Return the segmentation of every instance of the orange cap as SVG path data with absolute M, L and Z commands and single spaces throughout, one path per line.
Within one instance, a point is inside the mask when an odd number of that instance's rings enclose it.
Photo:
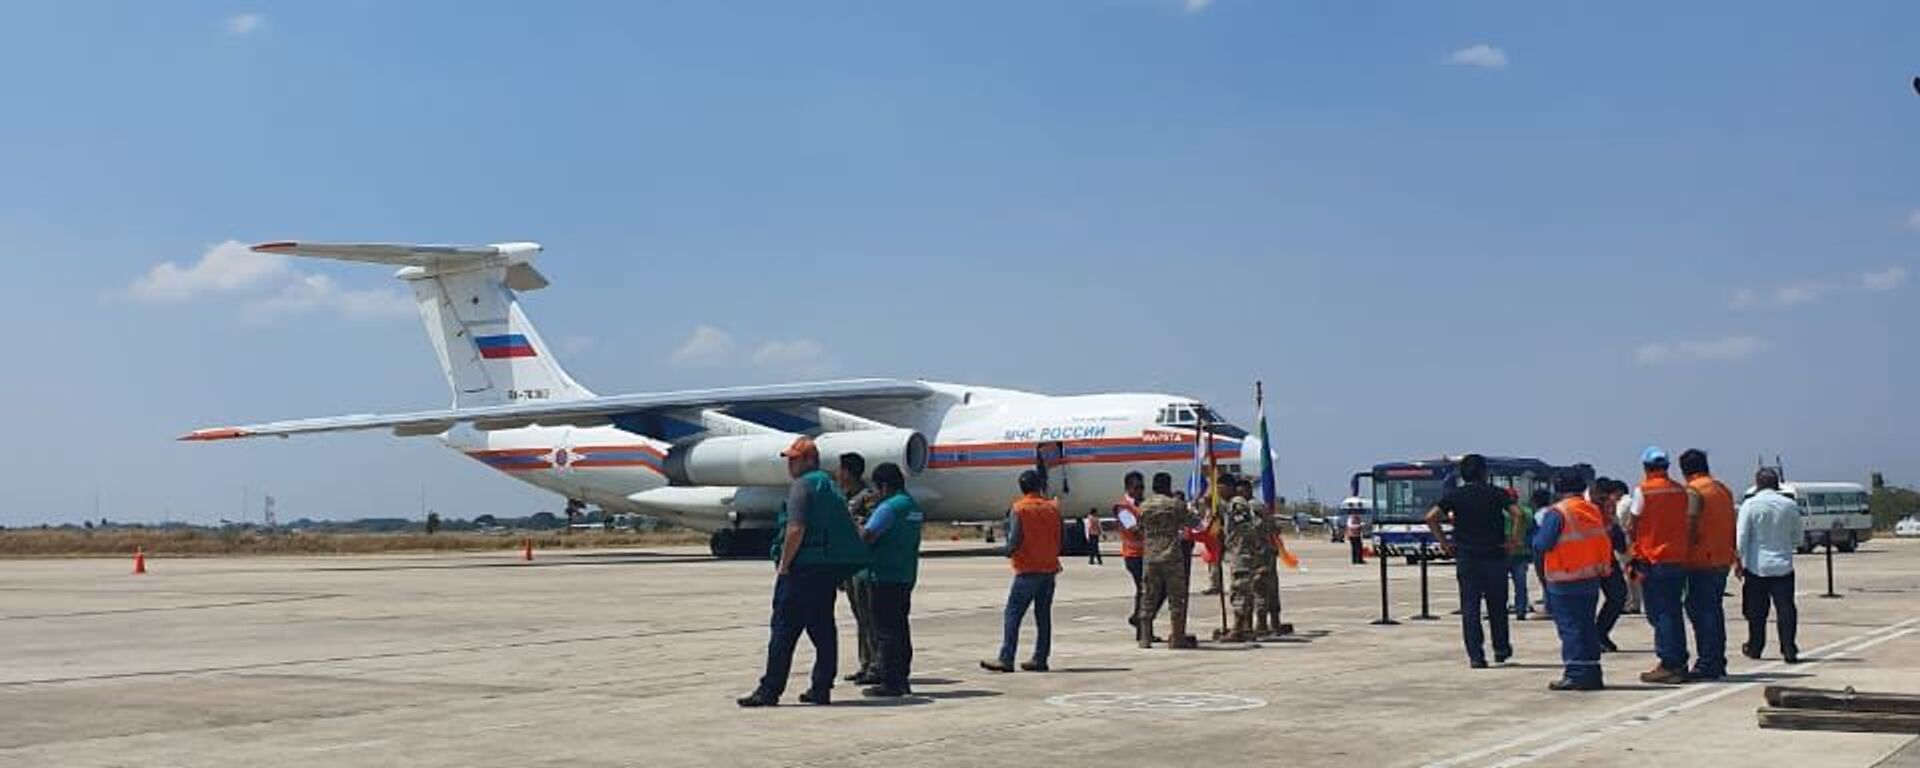
M 806 436 L 798 436 L 789 447 L 780 454 L 783 458 L 796 458 L 809 457 L 817 460 L 819 456 L 818 449 L 813 438 Z

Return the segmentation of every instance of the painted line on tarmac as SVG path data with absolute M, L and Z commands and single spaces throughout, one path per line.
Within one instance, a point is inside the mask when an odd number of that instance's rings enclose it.
M 1672 700 L 1711 691 L 1714 698 L 1754 684 L 1748 683 L 1719 690 L 1700 687 L 1684 687 L 1644 700 L 1625 705 L 1599 715 L 1576 715 L 1559 726 L 1533 731 L 1528 734 L 1446 758 L 1423 764 L 1423 768 L 1449 768 L 1578 731 L 1598 720 L 1613 720 L 1633 712 Z M 1847 647 L 1860 642 L 1908 634 L 1904 630 L 1920 622 L 1920 617 L 1914 617 L 1815 648 L 1806 655 L 1818 656 Z M 1746 674 L 1770 672 L 1787 666 L 1782 662 L 1773 662 L 1742 672 Z M 1826 659 L 1793 666 L 1802 668 L 1823 663 Z M 1866 645 L 1851 650 L 1858 650 L 1872 646 Z M 1593 738 L 1599 738 L 1596 734 L 1588 733 Z
M 1609 736 L 1636 726 L 1648 724 L 1664 718 L 1756 687 L 1761 682 L 1749 682 L 1718 689 L 1707 695 L 1639 716 L 1556 743 L 1535 749 L 1493 764 L 1492 768 L 1507 768 L 1528 764 L 1547 756 Z M 1861 652 L 1884 643 L 1920 632 L 1920 627 L 1908 627 L 1854 646 L 1836 651 L 1822 658 L 1792 667 L 1797 671 L 1815 668 L 1831 660 L 1844 657 L 1848 654 Z M 1784 666 L 1784 662 L 1774 662 L 1770 667 Z

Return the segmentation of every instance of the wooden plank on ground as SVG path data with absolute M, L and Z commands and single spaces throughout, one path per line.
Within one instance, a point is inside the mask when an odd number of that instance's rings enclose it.
M 1767 703 L 1771 706 L 1783 708 L 1906 714 L 1920 714 L 1920 695 L 1833 690 L 1783 686 L 1767 686 L 1764 692 Z
M 1834 731 L 1854 732 L 1920 734 L 1920 715 L 1871 712 L 1851 712 L 1763 707 L 1757 711 L 1759 727 L 1771 729 Z

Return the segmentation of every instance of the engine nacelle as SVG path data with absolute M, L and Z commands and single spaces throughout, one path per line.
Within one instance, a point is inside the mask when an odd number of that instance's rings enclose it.
M 674 484 L 712 486 L 784 486 L 791 482 L 784 459 L 779 455 L 798 437 L 789 433 L 713 437 L 674 448 L 664 460 L 664 472 Z M 883 463 L 893 462 L 910 474 L 918 474 L 926 468 L 929 455 L 927 440 L 920 433 L 902 428 L 832 432 L 815 437 L 824 468 L 834 466 L 840 454 L 861 453 L 869 470 Z

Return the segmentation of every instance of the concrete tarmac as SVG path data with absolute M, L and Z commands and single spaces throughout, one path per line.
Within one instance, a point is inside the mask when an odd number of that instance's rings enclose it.
M 1282 574 L 1284 609 L 1302 636 L 1252 647 L 1209 643 L 1196 651 L 1137 650 L 1125 621 L 1132 586 L 1117 556 L 1097 568 L 1069 558 L 1056 605 L 1053 673 L 993 674 L 976 666 L 997 649 L 1008 567 L 973 543 L 934 543 L 914 596 L 915 698 L 867 701 L 843 682 L 831 708 L 798 705 L 812 651 L 803 640 L 786 702 L 772 710 L 742 711 L 732 701 L 753 687 L 764 657 L 771 568 L 765 561 L 714 562 L 692 549 L 541 554 L 526 564 L 515 553 L 321 558 L 150 559 L 148 576 L 130 576 L 128 562 L 101 559 L 0 561 L 0 766 L 580 766 L 1015 765 L 1086 766 L 1264 764 L 1319 766 L 1874 766 L 1914 740 L 1907 736 L 1761 731 L 1754 721 L 1764 684 L 1920 692 L 1920 541 L 1877 541 L 1836 559 L 1841 599 L 1824 600 L 1820 558 L 1800 560 L 1801 666 L 1780 664 L 1774 639 L 1761 662 L 1737 655 L 1744 632 L 1736 598 L 1727 599 L 1732 676 L 1724 683 L 1643 687 L 1635 676 L 1652 664 L 1650 630 L 1639 616 L 1626 616 L 1614 636 L 1624 652 L 1606 657 L 1607 692 L 1549 693 L 1544 686 L 1559 675 L 1556 637 L 1549 621 L 1518 623 L 1514 662 L 1478 672 L 1465 664 L 1450 566 L 1431 570 L 1433 621 L 1418 621 L 1418 568 L 1391 568 L 1393 627 L 1369 624 L 1380 613 L 1376 568 L 1348 566 L 1344 546 L 1294 539 L 1308 569 Z M 1219 624 L 1219 602 L 1194 594 L 1195 634 Z M 842 670 L 852 663 L 851 624 L 841 603 Z

